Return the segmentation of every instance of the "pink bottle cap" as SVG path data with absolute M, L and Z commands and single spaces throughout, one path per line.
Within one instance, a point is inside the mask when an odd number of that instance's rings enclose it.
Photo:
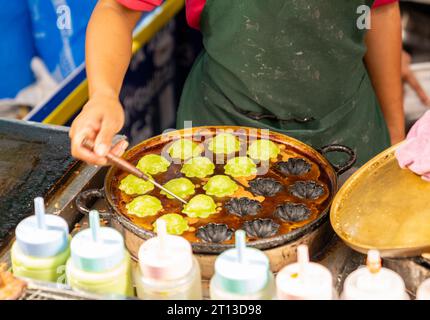
M 158 280 L 162 280 L 166 281 L 173 280 L 186 276 L 192 268 L 193 261 L 192 256 L 192 249 L 190 243 L 182 237 L 170 235 L 167 234 L 165 221 L 162 219 L 157 219 L 157 237 L 148 240 L 140 246 L 138 257 L 139 257 L 139 261 L 140 269 L 143 277 Z
M 304 245 L 300 245 L 297 250 L 298 262 L 287 266 L 278 273 L 276 280 L 278 298 L 282 300 L 329 300 L 333 299 L 333 283 L 332 276 L 329 270 L 323 266 L 316 263 L 309 262 L 309 258 L 308 247 Z

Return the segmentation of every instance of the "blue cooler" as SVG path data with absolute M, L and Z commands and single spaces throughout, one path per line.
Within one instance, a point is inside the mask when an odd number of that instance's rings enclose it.
M 84 62 L 85 50 L 85 35 L 88 22 L 97 0 L 27 0 L 33 25 L 34 42 L 38 53 L 55 79 L 60 82 Z
M 31 60 L 35 53 L 31 28 L 31 22 L 26 0 L 16 0 L 10 1 L 2 0 L 0 4 L 0 71 L 2 78 L 0 82 L 0 99 L 5 98 L 11 98 L 15 97 L 18 91 L 34 82 L 34 78 L 30 66 Z

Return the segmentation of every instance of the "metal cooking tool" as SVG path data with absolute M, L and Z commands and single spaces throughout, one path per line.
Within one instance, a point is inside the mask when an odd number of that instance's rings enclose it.
M 189 203 L 183 199 L 167 189 L 160 184 L 138 169 L 130 163 L 122 158 L 116 156 L 110 152 L 109 152 L 106 157 L 112 165 L 116 166 L 125 171 L 139 178 L 143 179 L 152 183 L 158 188 L 162 190 L 183 203 L 185 204 Z M 82 144 L 85 147 L 91 150 L 95 149 L 94 148 L 94 144 L 92 141 L 85 139 Z
M 340 190 L 333 201 L 330 217 L 332 226 L 341 239 L 348 245 L 359 252 L 366 253 L 370 249 L 378 249 L 384 257 L 405 257 L 418 256 L 426 252 L 430 252 L 430 183 L 426 182 L 409 170 L 401 170 L 394 155 L 397 146 L 393 146 L 374 158 L 353 175 Z

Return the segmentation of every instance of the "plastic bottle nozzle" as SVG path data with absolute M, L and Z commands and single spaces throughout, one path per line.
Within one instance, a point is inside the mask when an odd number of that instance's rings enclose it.
M 237 252 L 238 260 L 241 264 L 245 262 L 245 256 L 244 252 L 246 248 L 246 235 L 244 231 L 242 230 L 237 230 L 235 233 L 235 245 Z
M 91 210 L 89 214 L 89 220 L 92 237 L 92 238 L 94 242 L 98 242 L 99 240 L 100 220 L 99 216 L 99 212 L 96 210 Z
M 235 231 L 235 248 L 230 249 L 225 251 L 216 259 L 214 268 L 215 270 L 215 279 L 221 290 L 225 292 L 243 295 L 247 295 L 255 293 L 264 289 L 269 280 L 270 270 L 268 257 L 260 250 L 246 246 L 246 233 L 242 230 Z
M 168 235 L 166 219 L 157 218 L 155 225 L 157 236 L 147 240 L 141 246 L 138 254 L 140 270 L 144 278 L 166 281 L 171 280 L 177 280 L 187 275 L 193 267 L 193 257 L 191 244 L 185 238 L 175 235 Z
M 306 268 L 309 263 L 310 259 L 309 258 L 309 251 L 307 246 L 305 245 L 299 245 L 297 249 L 297 256 L 299 267 L 299 275 L 303 277 L 306 272 Z
M 90 272 L 102 272 L 111 270 L 117 266 L 119 266 L 124 259 L 126 252 L 124 246 L 124 240 L 119 231 L 109 227 L 104 227 L 100 225 L 100 216 L 98 210 L 92 210 L 89 214 L 89 228 L 82 230 L 75 235 L 71 241 L 70 245 L 72 262 L 75 267 L 83 271 Z
M 41 196 L 34 199 L 34 210 L 35 214 L 26 218 L 19 223 L 15 231 L 16 240 L 20 250 L 26 255 L 33 257 L 43 258 L 48 257 L 53 257 L 66 249 L 68 245 L 68 240 L 69 230 L 67 222 L 60 216 L 52 214 L 46 214 L 45 209 L 44 200 Z
M 37 221 L 37 225 L 39 229 L 46 229 L 45 214 L 45 207 L 44 200 L 42 197 L 38 197 L 34 199 L 34 201 L 35 213 Z
M 382 264 L 380 255 L 379 251 L 375 250 L 371 250 L 368 252 L 366 264 L 368 269 L 371 273 L 377 273 L 381 270 Z
M 159 241 L 160 251 L 160 256 L 164 256 L 166 253 L 166 244 L 167 228 L 166 221 L 163 219 L 157 219 L 156 223 L 157 231 L 157 236 Z

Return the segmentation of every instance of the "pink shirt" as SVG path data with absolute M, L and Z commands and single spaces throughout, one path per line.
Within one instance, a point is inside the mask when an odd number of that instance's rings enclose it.
M 199 29 L 200 23 L 200 17 L 205 5 L 206 0 L 186 0 L 186 12 L 188 23 L 190 26 L 196 29 Z M 133 10 L 144 11 L 148 11 L 152 10 L 157 6 L 161 4 L 163 0 L 116 0 L 120 3 L 129 8 Z M 373 7 L 376 7 L 392 3 L 399 1 L 397 0 L 375 0 Z

